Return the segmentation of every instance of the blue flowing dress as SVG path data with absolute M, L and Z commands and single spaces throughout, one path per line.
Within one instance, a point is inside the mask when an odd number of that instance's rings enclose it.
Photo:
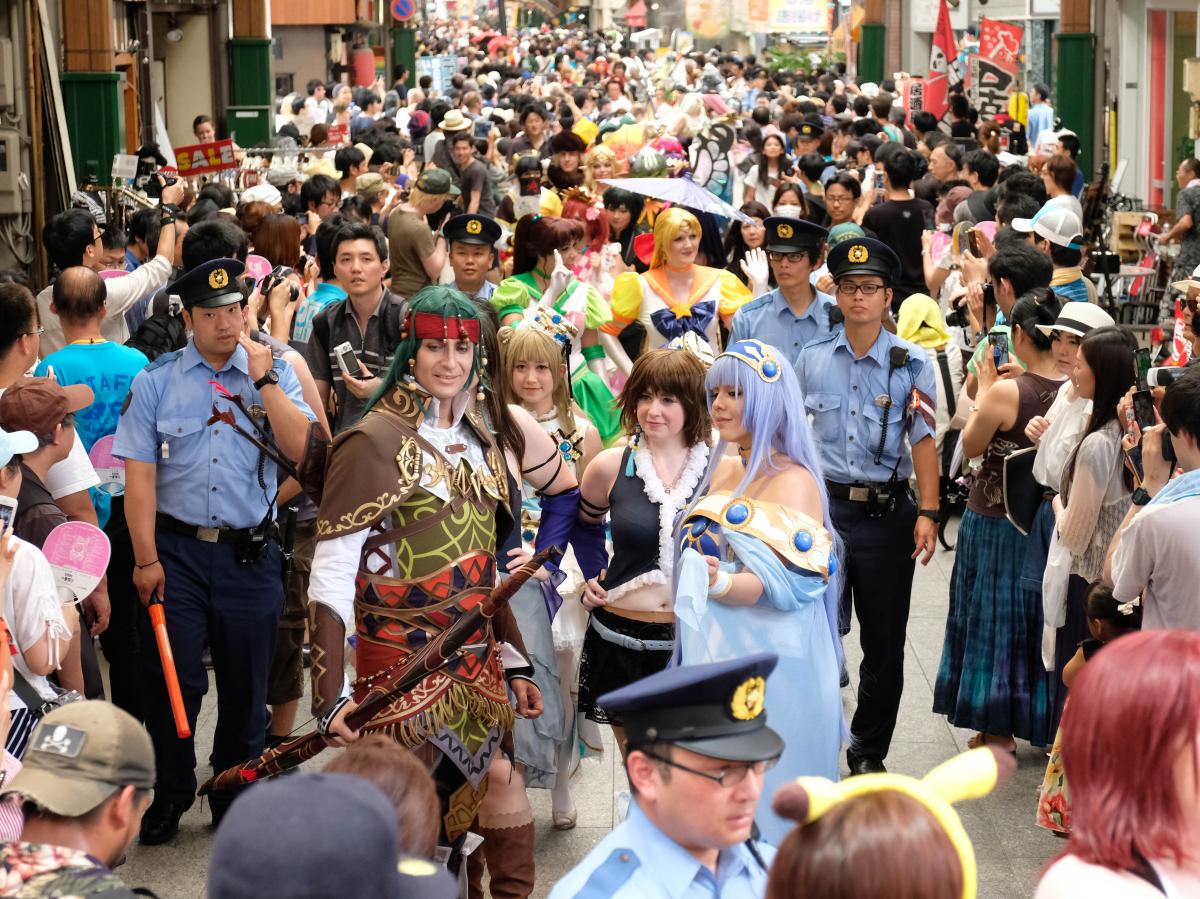
M 830 536 L 821 524 L 787 506 L 714 492 L 700 500 L 681 524 L 675 603 L 678 663 L 685 665 L 720 661 L 766 650 L 778 654 L 780 662 L 767 682 L 765 705 L 769 726 L 783 737 L 786 747 L 779 763 L 768 773 L 756 816 L 764 840 L 778 846 L 794 824 L 771 811 L 771 796 L 780 785 L 804 774 L 837 780 L 845 726 L 839 686 L 838 634 L 826 600 L 828 575 L 832 562 Z M 723 571 L 753 573 L 763 583 L 763 594 L 753 605 L 733 606 L 709 599 L 706 554 L 720 558 Z

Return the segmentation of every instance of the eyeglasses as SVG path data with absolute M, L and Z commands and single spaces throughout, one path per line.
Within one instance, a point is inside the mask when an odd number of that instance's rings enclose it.
M 799 262 L 804 255 L 800 253 L 767 252 L 768 261 L 777 264 Z
M 691 773 L 717 783 L 724 788 L 731 788 L 743 782 L 750 771 L 760 776 L 774 767 L 779 762 L 779 757 L 729 768 L 722 768 L 715 772 L 709 772 L 698 770 L 663 757 L 642 751 L 648 757 L 668 766 Z
M 825 199 L 827 204 L 837 204 L 853 202 L 854 198 L 851 194 L 832 194 L 827 191 L 825 194 Z
M 45 333 L 45 327 L 39 327 L 34 330 L 29 332 L 25 332 L 23 336 L 37 336 L 42 337 Z
M 836 285 L 837 293 L 842 296 L 849 297 L 853 297 L 856 293 L 860 293 L 866 298 L 874 297 L 879 291 L 885 289 L 885 286 L 881 284 L 856 284 L 845 282 Z

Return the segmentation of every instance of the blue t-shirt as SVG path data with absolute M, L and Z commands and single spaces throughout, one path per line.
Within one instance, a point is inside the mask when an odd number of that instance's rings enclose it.
M 115 433 L 121 409 L 134 377 L 149 363 L 146 356 L 138 350 L 108 341 L 92 344 L 74 342 L 51 354 L 41 361 L 34 372 L 36 376 L 45 376 L 51 366 L 58 381 L 61 385 L 86 384 L 94 393 L 94 403 L 76 414 L 76 430 L 86 449 L 90 451 L 94 443 L 101 438 Z M 92 487 L 90 494 L 101 528 L 106 524 L 110 513 L 111 495 Z

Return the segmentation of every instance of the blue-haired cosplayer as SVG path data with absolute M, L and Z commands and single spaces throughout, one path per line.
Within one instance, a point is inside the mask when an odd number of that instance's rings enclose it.
M 711 409 L 716 393 L 724 387 L 742 401 L 741 424 L 749 436 L 738 441 L 740 458 L 724 454 L 725 438 L 717 448 L 701 498 L 685 511 L 676 533 L 681 551 L 676 583 L 677 661 L 684 665 L 724 660 L 766 650 L 779 654 L 779 668 L 767 689 L 766 708 L 771 727 L 783 736 L 786 747 L 778 765 L 767 773 L 757 819 L 765 840 L 778 845 L 793 825 L 770 810 L 770 798 L 777 786 L 802 774 L 838 779 L 839 755 L 845 730 L 839 687 L 841 648 L 837 625 L 838 541 L 829 518 L 823 478 L 806 419 L 793 413 L 804 406 L 794 371 L 770 346 L 755 340 L 741 340 L 719 355 L 705 378 Z M 820 494 L 821 521 L 773 498 L 770 475 L 790 469 L 790 462 L 810 473 Z M 714 579 L 705 556 L 721 560 Z

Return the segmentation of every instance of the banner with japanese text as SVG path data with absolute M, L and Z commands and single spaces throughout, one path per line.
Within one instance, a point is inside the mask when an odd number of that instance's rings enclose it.
M 981 22 L 979 52 L 969 57 L 967 92 L 971 102 L 983 118 L 990 118 L 1008 111 L 1008 98 L 1015 88 L 1020 66 L 1024 27 L 995 19 L 984 18 Z

